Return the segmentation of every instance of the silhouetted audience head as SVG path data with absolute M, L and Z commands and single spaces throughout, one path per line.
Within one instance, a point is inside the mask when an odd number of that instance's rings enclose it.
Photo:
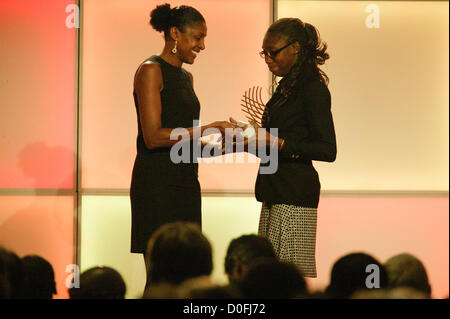
M 161 282 L 156 284 L 152 284 L 149 289 L 146 288 L 142 297 L 142 299 L 184 299 L 187 297 L 181 293 L 180 292 L 177 285 L 170 283 L 165 282 Z
M 244 298 L 257 299 L 285 299 L 294 298 L 302 296 L 306 297 L 308 293 L 307 291 L 306 282 L 300 271 L 295 265 L 274 260 L 263 260 L 251 266 L 240 282 L 237 284 Z
M 386 288 L 387 286 L 388 280 L 386 272 L 383 266 L 373 257 L 364 253 L 353 253 L 344 256 L 337 260 L 333 266 L 331 273 L 331 280 L 329 285 L 326 290 L 327 298 L 332 298 L 343 299 L 350 298 L 352 294 L 361 289 L 367 289 L 373 286 L 380 288 Z M 367 267 L 372 264 L 374 266 Z
M 22 258 L 22 262 L 24 269 L 24 277 L 23 298 L 32 299 L 52 299 L 53 295 L 56 294 L 56 285 L 53 268 L 47 260 L 37 255 L 29 255 Z
M 177 292 L 179 298 L 184 299 L 233 299 L 241 297 L 238 290 L 236 288 L 229 285 L 225 286 L 222 286 L 215 283 L 210 276 L 200 276 L 202 277 L 197 277 L 186 280 L 176 287 Z
M 0 282 L 3 286 L 1 294 L 6 294 L 6 298 L 14 299 L 18 299 L 22 298 L 23 282 L 24 272 L 22 262 L 20 258 L 13 252 L 6 249 L 0 247 L 0 265 L 4 269 L 0 271 L 4 274 L 0 277 Z
M 148 276 L 150 284 L 157 284 L 163 282 L 178 284 L 188 279 L 201 276 L 206 276 L 211 274 L 213 266 L 212 257 L 212 249 L 208 240 L 202 233 L 198 225 L 193 223 L 183 222 L 176 222 L 161 226 L 151 238 L 148 243 L 146 255 L 146 261 L 149 270 Z
M 69 294 L 71 299 L 124 299 L 126 291 L 126 285 L 121 275 L 115 270 L 109 267 L 94 267 L 83 272 L 80 276 L 79 288 L 74 287 L 69 289 Z
M 307 297 L 303 297 L 306 299 L 327 299 L 327 297 L 326 293 L 322 290 L 315 290 L 311 292 L 310 291 Z
M 276 259 L 276 255 L 271 242 L 266 238 L 261 236 L 250 234 L 252 235 L 244 235 L 234 239 L 230 242 L 225 259 L 225 271 L 231 283 L 235 283 L 241 279 L 248 270 L 249 267 L 256 262 L 264 258 L 271 259 Z
M 189 293 L 187 297 L 189 299 L 238 299 L 243 298 L 237 289 L 232 286 L 224 286 L 217 285 L 209 287 L 194 289 L 192 289 Z
M 430 299 L 425 293 L 412 288 L 406 287 L 397 287 L 395 288 L 380 289 L 362 290 L 358 291 L 352 295 L 352 299 Z
M 431 297 L 431 288 L 426 270 L 424 266 L 420 260 L 410 254 L 403 253 L 398 255 L 394 256 L 387 260 L 384 266 L 387 272 L 389 279 L 389 287 L 393 288 L 396 287 L 409 287 L 420 291 L 424 293 L 429 297 Z
M 4 248 L 0 247 L 0 299 L 9 299 L 10 297 L 10 285 L 7 274 L 6 266 L 6 262 L 4 259 L 4 254 L 2 253 L 3 249 Z

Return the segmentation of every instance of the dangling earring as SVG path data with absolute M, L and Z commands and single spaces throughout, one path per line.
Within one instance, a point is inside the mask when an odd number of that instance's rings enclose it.
M 177 53 L 177 40 L 175 40 L 175 45 L 173 49 L 172 48 L 172 53 L 175 54 Z

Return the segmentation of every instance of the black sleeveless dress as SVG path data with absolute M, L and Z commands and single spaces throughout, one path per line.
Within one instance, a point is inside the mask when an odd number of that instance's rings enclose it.
M 170 158 L 170 147 L 150 150 L 145 145 L 139 117 L 139 109 L 137 95 L 133 92 L 138 123 L 137 154 L 133 168 L 130 191 L 132 218 L 131 241 L 131 253 L 144 253 L 149 239 L 162 224 L 178 221 L 188 221 L 198 223 L 201 227 L 201 192 L 198 177 L 198 164 L 192 161 L 192 142 L 190 143 L 191 157 L 190 163 L 173 163 Z M 163 84 L 163 89 L 160 93 L 162 106 L 161 122 L 163 128 L 193 127 L 193 121 L 199 119 L 200 109 L 200 104 L 195 94 L 188 74 L 186 70 L 171 65 L 158 56 L 152 56 L 147 61 L 158 63 L 162 70 Z

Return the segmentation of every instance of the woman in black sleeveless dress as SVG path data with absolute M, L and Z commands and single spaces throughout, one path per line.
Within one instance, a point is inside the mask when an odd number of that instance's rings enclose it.
M 152 12 L 150 22 L 153 28 L 165 34 L 165 47 L 159 56 L 155 55 L 144 61 L 138 69 L 135 76 L 133 93 L 138 120 L 137 154 L 133 168 L 130 193 L 132 216 L 131 252 L 145 254 L 147 243 L 154 232 L 163 224 L 178 221 L 189 221 L 201 224 L 201 193 L 198 178 L 198 164 L 193 162 L 192 153 L 193 139 L 194 121 L 199 119 L 200 104 L 193 89 L 193 79 L 191 74 L 182 68 L 183 63 L 192 64 L 200 51 L 205 49 L 204 40 L 207 30 L 204 18 L 195 8 L 182 6 L 171 9 L 169 4 L 156 7 Z M 179 141 L 169 139 L 174 128 L 185 128 L 189 134 L 191 155 L 189 163 L 174 163 L 170 156 L 171 147 Z M 233 125 L 224 120 L 200 127 L 201 132 L 209 128 L 217 128 L 223 135 L 226 128 L 233 128 Z

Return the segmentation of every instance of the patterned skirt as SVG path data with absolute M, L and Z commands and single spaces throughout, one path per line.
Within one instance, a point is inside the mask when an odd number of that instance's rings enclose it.
M 262 207 L 259 225 L 259 235 L 266 237 L 270 240 L 278 257 L 282 261 L 289 262 L 298 266 L 304 277 L 317 277 L 316 268 L 315 253 L 317 218 L 317 209 L 292 205 L 278 204 L 269 205 L 264 202 Z

